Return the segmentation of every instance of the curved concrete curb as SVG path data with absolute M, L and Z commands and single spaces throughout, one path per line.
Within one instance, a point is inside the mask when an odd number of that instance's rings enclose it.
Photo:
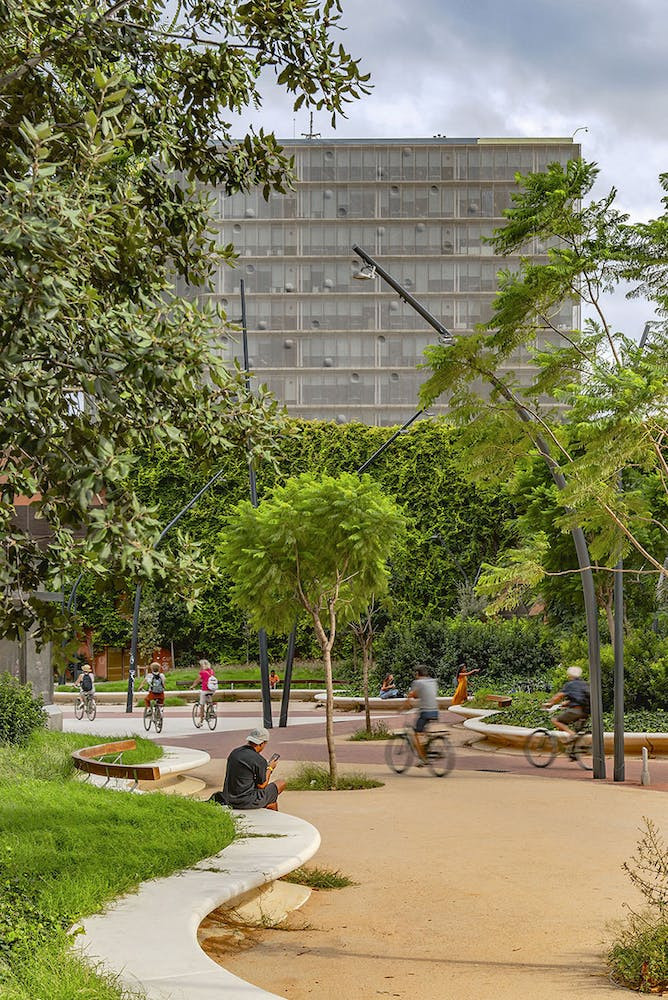
M 253 702 L 262 700 L 262 693 L 260 689 L 226 688 L 219 688 L 215 697 L 215 702 L 240 701 L 246 701 Z M 95 696 L 96 702 L 100 705 L 120 704 L 125 705 L 127 697 L 126 692 L 118 692 L 96 691 Z M 186 689 L 166 692 L 166 698 L 177 697 L 188 703 L 193 703 L 199 699 L 199 691 Z M 290 694 L 290 700 L 301 701 L 313 701 L 320 689 L 291 689 Z M 78 695 L 74 690 L 70 692 L 54 691 L 54 703 L 61 704 L 73 704 Z M 147 691 L 134 692 L 134 705 L 143 704 Z M 283 693 L 281 689 L 270 692 L 272 701 L 281 701 Z
M 369 708 L 374 711 L 406 711 L 406 699 L 403 697 L 391 699 L 383 699 L 372 696 L 369 700 Z M 333 701 L 335 709 L 358 711 L 364 711 L 364 698 L 353 696 L 338 696 L 334 695 Z M 438 709 L 448 709 L 452 701 L 452 697 L 438 697 Z M 326 693 L 316 693 L 314 699 L 318 703 L 326 703 Z
M 218 1000 L 276 1000 L 276 996 L 238 978 L 217 964 L 204 953 L 197 942 L 197 931 L 200 923 L 212 910 L 288 873 L 308 861 L 320 846 L 320 834 L 311 824 L 292 816 L 267 810 L 237 811 L 234 816 L 242 818 L 244 831 L 252 836 L 239 839 L 214 857 L 202 861 L 193 868 L 166 878 L 143 883 L 137 894 L 121 897 L 105 912 L 83 921 L 84 934 L 76 940 L 90 961 L 99 962 L 116 972 L 128 987 L 143 989 L 150 1000 Z
M 525 727 L 490 724 L 482 721 L 482 710 L 479 710 L 476 718 L 469 718 L 463 723 L 463 727 L 480 735 L 495 743 L 522 749 L 528 736 L 533 730 Z M 624 737 L 624 749 L 626 753 L 633 753 L 640 754 L 644 746 L 647 748 L 650 755 L 668 755 L 668 733 L 635 733 L 625 732 Z M 605 732 L 604 737 L 604 751 L 611 754 L 614 750 L 614 733 Z M 492 712 L 485 712 L 486 715 L 497 714 Z

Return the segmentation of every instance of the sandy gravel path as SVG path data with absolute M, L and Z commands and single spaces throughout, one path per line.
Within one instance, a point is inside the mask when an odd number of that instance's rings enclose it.
M 360 884 L 344 890 L 314 893 L 295 923 L 308 923 L 309 929 L 260 931 L 255 947 L 224 958 L 230 971 L 292 1000 L 315 996 L 324 1000 L 363 1000 L 380 997 L 417 998 L 424 1000 L 594 1000 L 624 996 L 605 977 L 602 960 L 609 934 L 606 925 L 623 914 L 622 902 L 638 900 L 620 866 L 634 849 L 643 815 L 651 817 L 663 831 L 668 830 L 668 796 L 658 791 L 577 780 L 538 780 L 520 775 L 459 770 L 439 781 L 418 770 L 403 776 L 390 775 L 384 767 L 371 765 L 365 770 L 382 775 L 386 787 L 374 791 L 327 793 L 285 793 L 282 808 L 315 824 L 322 834 L 322 846 L 313 863 L 342 870 Z

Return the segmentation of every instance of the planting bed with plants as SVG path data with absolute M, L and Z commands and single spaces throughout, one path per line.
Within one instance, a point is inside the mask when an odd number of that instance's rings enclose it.
M 0 674 L 0 716 L 4 721 L 0 751 L 0 994 L 4 1000 L 31 1000 L 35 998 L 115 1000 L 128 996 L 115 979 L 90 968 L 73 950 L 70 928 L 84 917 L 100 910 L 116 896 L 134 889 L 140 882 L 187 867 L 227 846 L 234 838 L 233 822 L 226 812 L 201 803 L 158 794 L 140 796 L 103 789 L 74 780 L 70 752 L 79 747 L 99 742 L 99 738 L 47 732 L 43 729 L 44 714 L 27 689 Z M 155 760 L 161 751 L 149 741 L 137 740 L 137 750 L 123 759 L 137 763 Z

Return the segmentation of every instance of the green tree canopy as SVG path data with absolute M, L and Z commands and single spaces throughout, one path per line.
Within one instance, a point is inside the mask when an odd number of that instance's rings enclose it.
M 173 294 L 186 283 L 207 286 L 214 267 L 235 258 L 232 246 L 218 247 L 209 226 L 208 186 L 215 185 L 229 193 L 260 184 L 267 194 L 289 183 L 291 164 L 271 135 L 253 133 L 234 139 L 230 119 L 245 107 L 260 104 L 260 73 L 270 67 L 296 103 L 337 113 L 367 89 L 357 64 L 333 38 L 340 16 L 338 0 L 266 0 L 236 5 L 219 0 L 181 0 L 169 21 L 167 0 L 91 0 L 0 2 L 0 438 L 0 527 L 5 545 L 0 568 L 0 634 L 10 634 L 37 621 L 47 636 L 60 618 L 57 604 L 38 604 L 30 595 L 37 589 L 59 590 L 79 570 L 172 580 L 191 574 L 193 554 L 184 545 L 156 554 L 157 521 L 127 483 L 138 453 L 157 445 L 196 464 L 218 461 L 226 450 L 240 445 L 256 458 L 270 456 L 281 421 L 268 398 L 252 399 L 239 372 L 225 370 L 214 347 L 226 317 Z M 45 530 L 40 544 L 14 520 L 14 503 L 19 496 L 34 497 L 33 507 Z
M 458 337 L 452 346 L 428 348 L 432 375 L 423 388 L 423 402 L 429 402 L 445 391 L 451 392 L 453 419 L 463 427 L 470 446 L 467 457 L 469 470 L 474 477 L 507 479 L 542 436 L 553 454 L 552 467 L 566 479 L 558 495 L 557 527 L 585 529 L 593 560 L 613 568 L 619 556 L 633 549 L 654 574 L 668 574 L 664 562 L 668 548 L 668 338 L 664 321 L 654 323 L 651 336 L 642 343 L 615 329 L 606 313 L 605 294 L 626 280 L 633 283 L 631 295 L 642 296 L 665 317 L 668 304 L 668 196 L 663 200 L 664 214 L 649 224 L 634 224 L 615 208 L 615 189 L 598 201 L 587 200 L 599 170 L 594 164 L 575 159 L 564 166 L 554 163 L 546 172 L 519 178 L 522 187 L 506 214 L 507 223 L 491 241 L 497 254 L 523 254 L 538 239 L 546 246 L 544 262 L 521 256 L 519 269 L 503 271 L 491 320 L 470 337 Z M 529 352 L 535 366 L 535 379 L 529 387 L 518 385 L 511 358 L 519 348 Z M 572 322 L 572 305 L 582 305 L 588 317 L 580 330 Z M 620 491 L 620 478 L 628 468 L 644 474 L 627 476 Z M 660 490 L 644 488 L 646 475 L 652 477 Z M 489 391 L 481 395 L 475 384 L 481 378 Z M 668 191 L 668 175 L 663 175 L 662 184 Z M 503 365 L 510 374 L 498 374 Z
M 231 512 L 220 550 L 221 562 L 232 580 L 232 598 L 256 626 L 275 632 L 289 632 L 299 612 L 307 615 L 313 626 L 322 651 L 327 687 L 327 737 L 332 785 L 336 787 L 336 760 L 333 732 L 333 694 L 331 652 L 336 635 L 337 617 L 348 623 L 361 614 L 373 596 L 385 593 L 389 575 L 387 560 L 393 548 L 400 542 L 405 522 L 399 508 L 368 475 L 343 474 L 337 477 L 304 473 L 279 486 L 256 508 L 245 500 Z

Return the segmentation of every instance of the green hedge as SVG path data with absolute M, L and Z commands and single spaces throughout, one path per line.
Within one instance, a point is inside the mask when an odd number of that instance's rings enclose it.
M 420 621 L 391 625 L 385 631 L 376 646 L 377 680 L 386 672 L 392 672 L 401 691 L 407 690 L 413 678 L 415 666 L 423 662 L 433 671 L 443 691 L 454 691 L 458 666 L 464 661 L 470 669 L 478 668 L 481 672 L 474 682 L 486 687 L 494 686 L 502 690 L 511 690 L 519 686 L 550 688 L 552 675 L 558 663 L 558 646 L 555 633 L 541 624 L 524 620 L 489 622 L 453 619 L 436 622 L 426 618 Z

